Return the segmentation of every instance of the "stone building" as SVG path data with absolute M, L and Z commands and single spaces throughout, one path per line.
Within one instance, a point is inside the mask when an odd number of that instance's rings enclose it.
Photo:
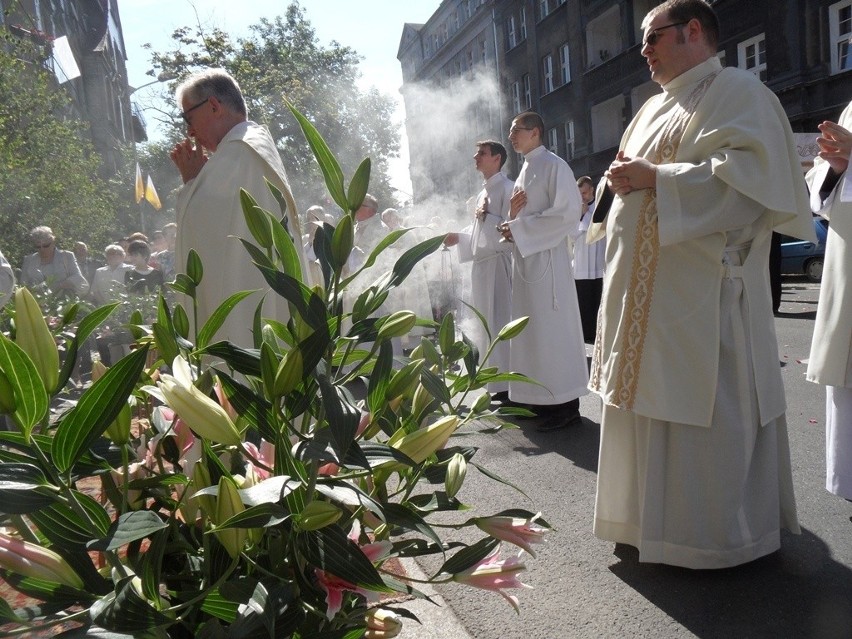
M 645 100 L 660 89 L 651 80 L 641 52 L 641 21 L 648 10 L 659 3 L 654 0 L 486 0 L 477 10 L 492 21 L 496 46 L 494 56 L 499 74 L 502 111 L 499 139 L 504 140 L 513 114 L 529 108 L 540 113 L 546 125 L 546 146 L 570 162 L 575 173 L 600 177 L 612 159 L 624 129 Z M 819 121 L 836 118 L 852 96 L 852 0 L 716 0 L 712 2 L 722 25 L 719 55 L 725 65 L 739 66 L 758 75 L 779 97 L 800 140 L 800 152 L 805 163 L 815 150 L 812 143 Z M 409 129 L 413 168 L 430 166 L 429 147 L 421 147 Z M 447 12 L 453 3 L 446 0 L 420 31 L 433 29 L 437 17 Z M 403 55 L 402 44 L 399 57 L 403 65 L 404 91 L 409 80 L 404 68 L 424 69 Z M 440 40 L 433 44 L 430 60 L 441 57 L 443 45 Z M 514 156 L 507 173 L 516 176 L 521 160 Z M 412 25 L 405 25 L 403 43 Z M 428 104 L 417 104 L 416 109 L 428 109 Z
M 0 0 L 0 26 L 19 37 L 28 38 L 45 48 L 48 66 L 53 70 L 57 83 L 65 89 L 72 100 L 69 115 L 90 123 L 89 134 L 95 149 L 102 158 L 103 176 L 111 176 L 122 163 L 122 148 L 146 138 L 144 119 L 132 110 L 125 63 L 126 53 L 116 0 Z

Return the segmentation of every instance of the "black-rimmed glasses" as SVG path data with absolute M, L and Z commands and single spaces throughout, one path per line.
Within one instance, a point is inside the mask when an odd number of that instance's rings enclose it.
M 188 126 L 190 122 L 188 117 L 189 113 L 199 108 L 208 102 L 210 98 L 209 97 L 196 104 L 180 114 L 181 117 Z
M 662 35 L 658 32 L 671 28 L 688 24 L 688 22 L 678 22 L 662 26 L 651 30 L 643 41 L 643 46 L 654 46 Z

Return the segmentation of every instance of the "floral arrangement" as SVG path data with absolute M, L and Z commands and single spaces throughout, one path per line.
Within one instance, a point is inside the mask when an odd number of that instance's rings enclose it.
M 194 304 L 171 306 L 160 296 L 154 321 L 133 326 L 135 349 L 108 369 L 95 362 L 92 383 L 71 408 L 51 417 L 51 400 L 67 383 L 81 344 L 115 311 L 116 303 L 92 310 L 64 340 L 65 358 L 61 363 L 56 339 L 29 290 L 16 290 L 12 332 L 0 335 L 0 407 L 12 428 L 0 435 L 0 578 L 38 603 L 17 610 L 0 600 L 0 636 L 18 636 L 50 628 L 59 637 L 291 637 L 325 639 L 396 637 L 409 613 L 398 595 L 424 597 L 396 559 L 428 554 L 442 555 L 441 567 L 427 581 L 457 583 L 498 592 L 517 608 L 519 600 L 507 590 L 525 587 L 518 574 L 526 568 L 517 551 L 530 553 L 550 526 L 537 514 L 516 508 L 485 516 L 461 517 L 468 508 L 458 497 L 471 467 L 500 482 L 499 476 L 475 462 L 476 448 L 454 444 L 460 432 L 495 432 L 507 426 L 500 417 L 519 409 L 491 409 L 487 382 L 529 379 L 491 367 L 464 335 L 458 337 L 452 313 L 437 326 L 437 343 L 425 338 L 401 361 L 394 360 L 390 341 L 427 321 L 406 310 L 380 315 L 380 306 L 419 261 L 442 245 L 441 236 L 407 249 L 389 270 L 344 306 L 350 284 L 407 230 L 391 231 L 353 274 L 345 268 L 353 246 L 354 214 L 366 193 L 371 163 L 365 159 L 345 189 L 339 165 L 315 129 L 293 109 L 319 163 L 332 198 L 346 213 L 337 225 L 319 228 L 313 243 L 325 280 L 312 288 L 305 284 L 293 240 L 275 215 L 258 207 L 250 194 L 242 192 L 244 213 L 253 237 L 241 241 L 273 291 L 288 301 L 291 319 L 286 323 L 256 317 L 254 349 L 212 339 L 232 308 L 248 294 L 235 293 L 195 332 Z M 193 303 L 204 267 L 193 253 L 172 287 Z M 472 544 L 444 540 L 438 531 L 469 526 L 482 530 L 483 538 Z M 527 323 L 523 318 L 501 329 L 492 342 L 510 339 Z M 364 384 L 364 398 L 356 399 L 353 387 Z M 82 488 L 96 481 L 95 495 Z

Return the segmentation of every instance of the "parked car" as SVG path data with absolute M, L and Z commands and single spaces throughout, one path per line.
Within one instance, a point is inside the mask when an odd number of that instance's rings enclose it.
M 813 217 L 813 223 L 817 238 L 817 243 L 810 242 L 787 236 L 782 236 L 781 245 L 781 270 L 782 274 L 806 275 L 813 282 L 821 282 L 828 225 L 828 221 L 820 217 Z

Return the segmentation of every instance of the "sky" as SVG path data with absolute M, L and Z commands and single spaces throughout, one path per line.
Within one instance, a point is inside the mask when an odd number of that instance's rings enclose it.
M 403 127 L 404 111 L 399 89 L 402 84 L 401 68 L 396 56 L 404 23 L 425 23 L 440 5 L 439 0 L 302 0 L 300 4 L 313 27 L 320 44 L 326 46 L 333 40 L 354 49 L 363 59 L 360 65 L 362 88 L 374 86 L 395 100 L 398 106 L 396 118 L 401 130 L 401 157 L 390 165 L 391 185 L 401 191 L 405 200 L 412 191 L 408 174 L 408 149 Z M 139 88 L 153 79 L 145 74 L 150 68 L 150 52 L 142 48 L 146 42 L 159 51 L 171 48 L 171 33 L 178 27 L 196 25 L 199 21 L 206 27 L 218 26 L 233 36 L 249 35 L 249 26 L 258 23 L 261 17 L 271 19 L 286 12 L 287 0 L 146 0 L 117 0 L 126 48 L 129 85 Z M 157 119 L 151 114 L 146 114 L 149 137 L 156 140 Z M 150 103 L 150 99 L 139 99 L 140 107 Z

